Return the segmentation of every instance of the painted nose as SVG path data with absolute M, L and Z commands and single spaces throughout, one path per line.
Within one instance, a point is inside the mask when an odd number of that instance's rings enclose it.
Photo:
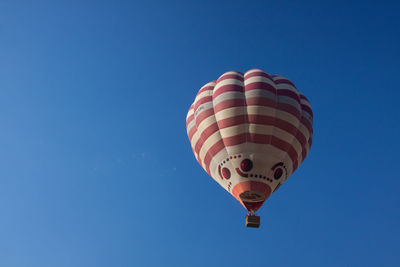
M 240 183 L 239 183 L 233 188 L 232 193 L 237 200 L 250 212 L 254 212 L 258 210 L 262 206 L 265 201 L 270 195 L 272 190 L 270 186 L 262 182 L 254 181 L 245 181 Z

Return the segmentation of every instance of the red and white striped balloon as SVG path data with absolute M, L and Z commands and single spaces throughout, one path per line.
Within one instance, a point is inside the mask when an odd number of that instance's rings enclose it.
M 195 156 L 199 163 L 209 175 L 236 198 L 248 211 L 253 212 L 257 211 L 268 197 L 291 175 L 304 160 L 311 148 L 313 129 L 313 113 L 309 102 L 305 96 L 298 91 L 292 82 L 279 75 L 270 75 L 259 69 L 251 69 L 244 74 L 234 71 L 226 72 L 216 81 L 209 82 L 200 89 L 188 112 L 186 124 L 188 136 Z

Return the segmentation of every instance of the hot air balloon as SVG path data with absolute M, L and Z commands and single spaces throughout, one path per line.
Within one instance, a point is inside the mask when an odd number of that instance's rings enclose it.
M 247 227 L 260 227 L 260 218 L 256 213 L 270 195 L 281 186 L 306 158 L 312 143 L 313 125 L 313 113 L 308 99 L 296 89 L 295 85 L 285 77 L 278 75 L 270 75 L 260 69 L 252 69 L 243 74 L 236 71 L 230 71 L 225 73 L 216 80 L 208 83 L 199 90 L 195 99 L 188 112 L 186 122 L 187 132 L 195 157 L 204 170 L 247 209 L 246 223 Z

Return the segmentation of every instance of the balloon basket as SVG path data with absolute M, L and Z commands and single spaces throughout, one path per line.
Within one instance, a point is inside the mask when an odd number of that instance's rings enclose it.
M 246 218 L 246 226 L 248 227 L 255 228 L 259 228 L 260 224 L 260 216 L 252 215 L 247 215 Z

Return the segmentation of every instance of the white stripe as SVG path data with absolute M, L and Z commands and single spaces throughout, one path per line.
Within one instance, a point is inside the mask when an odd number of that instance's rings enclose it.
M 300 99 L 299 92 L 296 88 L 289 84 L 276 84 L 277 91 L 278 90 L 288 90 L 293 92 L 298 95 L 298 99 L 299 97 Z
M 206 87 L 210 86 L 214 86 L 215 84 L 215 82 L 209 82 L 203 86 L 199 89 L 199 91 Z M 212 90 L 212 89 L 213 88 L 209 89 Z
M 278 95 L 277 98 L 279 103 L 283 103 L 288 104 L 294 107 L 300 112 L 301 112 L 301 107 L 298 101 L 297 101 L 293 98 L 288 96 Z
M 212 95 L 212 90 L 207 90 L 203 92 L 196 96 L 194 103 L 194 107 L 198 101 L 205 97 L 208 97 Z
M 188 111 L 186 119 L 187 122 L 189 118 L 193 113 L 194 115 L 193 103 L 192 105 Z
M 195 121 L 199 115 L 204 112 L 210 109 L 213 109 L 213 105 L 212 101 L 208 101 L 210 102 L 206 102 L 198 106 L 198 109 L 197 107 L 194 117 Z
M 245 77 L 250 74 L 256 72 L 260 72 L 268 74 L 266 72 L 261 69 L 253 69 L 248 71 L 244 74 Z
M 226 100 L 237 99 L 243 99 L 244 102 L 245 95 L 244 92 L 230 91 L 223 93 L 218 96 L 217 97 L 213 99 L 214 106 L 215 106 L 221 102 Z
M 188 124 L 187 129 L 188 135 L 189 133 L 191 129 L 191 128 L 195 126 L 195 120 L 193 120 Z
M 226 72 L 219 77 L 218 79 L 219 79 L 226 75 L 237 75 L 241 77 L 243 77 L 243 76 L 240 72 L 236 71 L 228 71 L 230 72 Z
M 215 85 L 214 89 L 214 93 L 216 93 L 220 87 L 227 85 L 238 85 L 242 87 L 243 87 L 243 81 L 241 80 L 230 78 L 231 79 L 226 79 L 219 82 Z
M 311 106 L 311 105 L 307 100 L 300 98 L 301 105 L 302 104 L 303 104 L 307 106 L 311 109 L 312 109 Z
M 224 109 L 216 113 L 215 116 L 221 119 L 229 118 L 232 117 L 245 114 L 247 113 L 245 108 L 241 106 L 239 107 L 233 107 Z
M 200 150 L 199 155 L 202 161 L 204 161 L 206 154 L 211 147 L 216 143 L 221 140 L 221 134 L 217 131 L 208 138 L 207 139 L 203 144 Z
M 260 97 L 265 98 L 272 99 L 270 100 L 276 101 L 276 94 L 273 93 L 267 90 L 263 89 L 253 89 L 255 90 L 250 90 L 245 92 L 246 99 L 247 98 Z
M 274 82 L 270 79 L 263 76 L 255 76 L 253 77 L 252 77 L 245 79 L 245 86 L 250 85 L 252 83 L 258 82 L 262 82 L 270 85 L 274 87 L 275 88 L 276 86 Z

